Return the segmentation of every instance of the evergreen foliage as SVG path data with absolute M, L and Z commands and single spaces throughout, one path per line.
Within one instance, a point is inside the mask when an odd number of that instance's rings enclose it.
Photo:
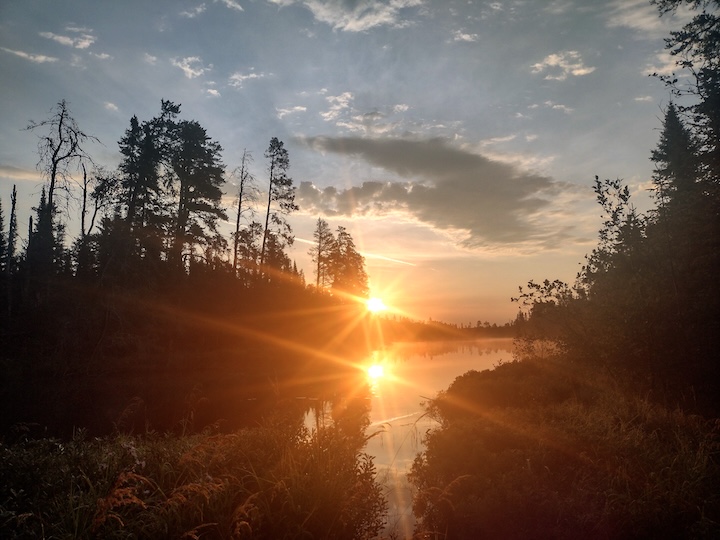
M 361 298 L 367 298 L 369 290 L 367 275 L 365 271 L 364 258 L 357 250 L 351 236 L 344 227 L 338 226 L 330 263 L 332 278 L 332 289 L 339 292 Z
M 649 391 L 655 400 L 713 414 L 720 412 L 720 366 L 715 360 L 720 343 L 720 303 L 714 281 L 720 270 L 720 164 L 717 160 L 718 141 L 716 97 L 720 91 L 718 72 L 718 3 L 710 1 L 656 1 L 661 11 L 671 11 L 683 4 L 700 11 L 682 31 L 674 32 L 668 40 L 668 50 L 678 58 L 678 68 L 689 71 L 691 86 L 683 88 L 697 99 L 693 105 L 681 107 L 671 102 L 666 109 L 660 139 L 650 158 L 656 166 L 652 181 L 657 206 L 645 215 L 639 214 L 632 203 L 629 189 L 619 180 L 596 180 L 595 191 L 605 220 L 599 235 L 598 245 L 588 257 L 574 285 L 547 281 L 543 284 L 531 283 L 518 297 L 528 309 L 527 332 L 557 340 L 575 360 L 598 363 L 635 392 Z M 678 78 L 666 81 L 680 97 Z

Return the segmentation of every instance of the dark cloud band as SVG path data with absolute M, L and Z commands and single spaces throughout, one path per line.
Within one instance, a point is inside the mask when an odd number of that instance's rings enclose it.
M 539 226 L 537 216 L 551 206 L 552 197 L 562 191 L 562 186 L 553 180 L 451 145 L 446 139 L 368 139 L 357 137 L 309 137 L 301 140 L 305 145 L 317 151 L 354 156 L 407 180 L 403 181 L 368 181 L 345 190 L 332 187 L 322 189 L 309 182 L 302 183 L 298 192 L 299 202 L 304 210 L 329 215 L 357 215 L 380 214 L 403 211 L 438 229 L 463 231 L 465 235 L 462 242 L 469 247 L 528 242 L 546 242 L 556 234 Z

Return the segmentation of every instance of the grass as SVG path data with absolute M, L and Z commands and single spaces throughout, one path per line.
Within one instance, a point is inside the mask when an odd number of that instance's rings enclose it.
M 720 443 L 720 421 L 669 409 L 619 387 L 601 374 L 570 364 L 561 358 L 552 356 L 512 362 L 483 373 L 470 372 L 460 377 L 428 407 L 441 426 L 427 436 L 425 451 L 416 458 L 410 477 L 418 492 L 414 504 L 418 538 L 720 538 Z
M 68 441 L 47 438 L 31 439 L 21 435 L 12 444 L 0 443 L 0 537 L 5 538 L 234 538 L 372 538 L 382 529 L 386 507 L 371 458 L 361 452 L 363 440 L 342 422 L 310 432 L 297 422 L 277 422 L 229 434 L 206 433 L 184 436 L 176 436 L 148 433 L 141 436 L 120 435 L 90 439 L 81 431 Z

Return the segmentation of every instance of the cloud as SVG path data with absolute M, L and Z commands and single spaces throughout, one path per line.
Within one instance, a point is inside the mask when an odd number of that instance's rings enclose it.
M 453 31 L 453 41 L 458 42 L 478 42 L 478 34 L 472 34 L 464 33 L 459 30 Z
M 93 32 L 94 31 L 90 28 L 86 27 L 81 27 L 69 25 L 65 27 L 65 30 L 76 33 L 83 33 L 92 34 Z
M 240 72 L 236 72 L 230 76 L 228 84 L 233 87 L 238 88 L 242 88 L 245 81 L 249 80 L 253 80 L 265 78 L 268 75 L 264 73 L 258 73 L 252 72 L 245 74 Z
M 4 51 L 12 54 L 35 63 L 49 63 L 58 61 L 58 58 L 44 55 L 38 55 L 21 51 L 9 49 L 4 47 L 0 47 L 0 49 Z
M 516 135 L 514 134 L 505 136 L 489 138 L 482 141 L 480 146 L 494 145 L 512 141 L 516 139 Z
M 117 106 L 114 103 L 110 102 L 105 102 L 104 105 L 105 109 L 112 111 L 117 111 L 119 110 Z
M 327 111 L 320 113 L 323 119 L 329 122 L 337 119 L 343 111 L 350 108 L 350 105 L 355 96 L 350 92 L 345 92 L 337 96 L 327 96 L 326 101 L 330 104 L 330 108 Z
M 24 169 L 9 165 L 0 164 L 0 178 L 5 178 L 17 181 L 42 181 L 42 176 L 40 172 L 36 170 L 32 170 Z
M 532 109 L 547 108 L 554 110 L 558 110 L 563 112 L 566 114 L 571 114 L 574 110 L 574 109 L 565 105 L 557 103 L 551 100 L 547 100 L 541 104 L 535 103 L 528 106 L 528 109 Z
M 92 56 L 101 60 L 112 59 L 112 56 L 106 53 L 94 53 L 90 52 L 89 54 Z
M 563 112 L 566 114 L 571 114 L 574 110 L 574 109 L 561 104 L 556 103 L 550 100 L 546 101 L 545 101 L 543 105 L 554 110 L 558 110 Z
M 563 186 L 549 178 L 524 171 L 513 165 L 492 160 L 482 155 L 450 145 L 446 139 L 411 140 L 407 139 L 365 139 L 357 137 L 310 137 L 300 141 L 318 152 L 331 152 L 358 158 L 407 180 L 403 181 L 367 181 L 358 186 L 342 189 L 333 187 L 321 188 L 304 181 L 298 188 L 298 202 L 304 211 L 317 214 L 350 216 L 374 214 L 404 213 L 433 227 L 457 234 L 458 243 L 468 247 L 482 247 L 534 243 L 552 246 L 567 234 L 541 224 L 540 213 L 552 207 L 550 200 L 562 192 Z
M 219 91 L 215 89 L 211 88 L 210 89 L 206 89 L 206 92 L 209 96 L 214 97 L 221 97 L 221 95 Z
M 646 0 L 613 0 L 609 5 L 609 10 L 607 14 L 607 27 L 616 28 L 622 27 L 631 29 L 635 37 L 650 39 L 668 36 L 668 31 L 689 21 L 692 17 L 692 11 L 682 4 L 673 15 L 665 15 L 661 18 L 656 7 Z
M 189 10 L 181 11 L 180 14 L 181 17 L 190 18 L 194 18 L 206 11 L 206 5 L 207 4 L 203 3 Z
M 277 115 L 278 119 L 282 119 L 284 116 L 295 113 L 306 112 L 307 108 L 304 106 L 296 106 L 289 108 L 276 108 Z
M 154 66 L 157 62 L 158 58 L 155 56 L 148 54 L 150 53 L 145 53 L 143 57 L 144 61 L 149 64 Z
M 345 92 L 335 96 L 326 96 L 325 100 L 329 103 L 329 107 L 325 112 L 320 112 L 320 116 L 327 122 L 333 122 L 335 126 L 354 132 L 377 136 L 391 133 L 398 129 L 401 124 L 400 122 L 385 122 L 389 112 L 400 113 L 409 109 L 408 105 L 400 104 L 395 106 L 386 113 L 376 110 L 363 113 L 356 112 L 353 108 L 352 103 L 354 99 L 354 94 L 350 92 Z
M 585 66 L 580 54 L 576 51 L 563 51 L 565 52 L 555 53 L 547 56 L 540 62 L 532 65 L 532 73 L 545 73 L 545 80 L 565 80 L 569 75 L 576 76 L 582 76 L 587 75 L 595 71 L 595 67 Z
M 677 63 L 677 59 L 668 52 L 667 51 L 663 51 L 656 54 L 656 63 L 652 64 L 648 64 L 642 73 L 645 75 L 651 75 L 655 74 L 668 76 L 673 74 L 678 68 Z
M 176 59 L 171 60 L 172 65 L 181 69 L 187 78 L 192 79 L 200 76 L 211 69 L 212 65 L 205 67 L 200 57 L 195 56 L 191 57 L 185 57 L 180 60 Z
M 239 11 L 241 12 L 244 11 L 243 7 L 235 0 L 214 0 L 215 2 L 219 2 L 224 5 L 228 8 L 232 10 Z
M 40 32 L 39 35 L 44 38 L 52 40 L 63 45 L 79 49 L 85 49 L 91 46 L 96 41 L 96 37 L 89 33 L 83 33 L 78 37 L 74 37 L 55 34 L 51 32 Z M 84 28 L 69 27 L 65 29 L 67 30 L 82 32 L 89 30 Z
M 420 6 L 424 3 L 424 0 L 268 0 L 272 3 L 282 7 L 294 4 L 300 4 L 309 9 L 317 20 L 329 25 L 335 29 L 350 32 L 363 32 L 379 26 L 399 27 L 408 26 L 408 22 L 402 18 L 402 10 Z
M 638 96 L 634 98 L 634 101 L 639 102 L 649 102 L 653 101 L 653 97 L 648 95 L 644 95 L 646 96 Z

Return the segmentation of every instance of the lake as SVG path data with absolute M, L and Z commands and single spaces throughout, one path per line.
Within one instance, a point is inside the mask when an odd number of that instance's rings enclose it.
M 385 486 L 389 505 L 388 532 L 393 531 L 398 538 L 411 538 L 414 522 L 412 511 L 412 490 L 406 478 L 415 457 L 423 448 L 422 441 L 426 431 L 434 427 L 436 422 L 424 415 L 423 403 L 448 387 L 457 377 L 470 370 L 480 371 L 494 368 L 499 363 L 512 361 L 513 341 L 510 337 L 471 341 L 408 343 L 398 343 L 376 352 L 366 359 L 364 365 L 371 391 L 370 404 L 370 425 L 368 435 L 374 434 L 367 443 L 366 452 L 373 456 L 380 480 Z M 307 427 L 312 427 L 318 420 L 311 411 L 306 417 Z

